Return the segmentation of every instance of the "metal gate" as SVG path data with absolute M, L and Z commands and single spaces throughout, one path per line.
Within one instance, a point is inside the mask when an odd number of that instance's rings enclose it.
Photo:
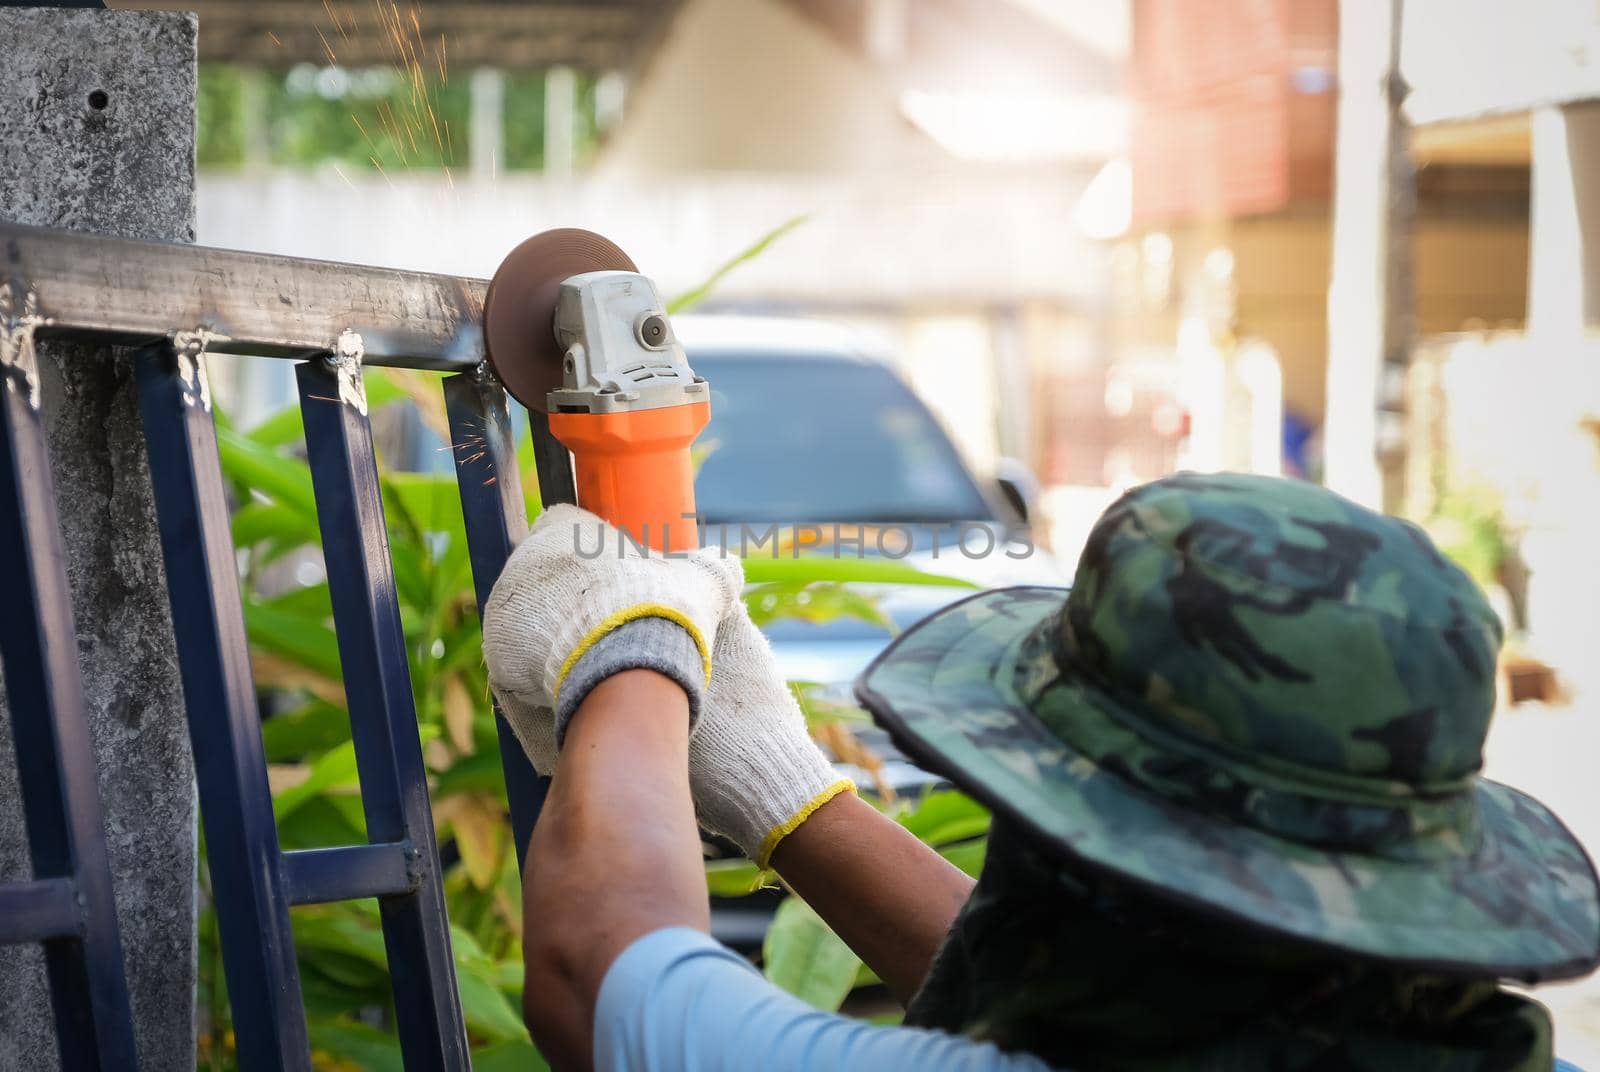
M 61 1055 L 67 1068 L 123 1068 L 132 1064 L 133 1037 L 42 416 L 34 339 L 48 334 L 136 347 L 137 379 L 239 1061 L 246 1068 L 305 1068 L 311 1059 L 288 909 L 294 905 L 377 897 L 406 1068 L 469 1068 L 468 1048 L 456 983 L 440 870 L 362 378 L 367 364 L 441 371 L 452 438 L 478 447 L 454 456 L 479 609 L 527 522 L 506 395 L 484 366 L 479 317 L 486 284 L 477 280 L 56 231 L 0 223 L 0 376 L 0 560 L 16 563 L 13 601 L 0 612 L 0 639 L 14 727 L 34 881 L 0 886 L 0 943 L 43 942 Z M 277 839 L 210 396 L 201 357 L 208 352 L 294 359 L 369 843 L 284 853 Z M 517 852 L 522 859 L 543 789 L 498 710 L 496 714 Z M 570 459 L 537 413 L 530 413 L 541 492 L 546 503 L 574 500 Z

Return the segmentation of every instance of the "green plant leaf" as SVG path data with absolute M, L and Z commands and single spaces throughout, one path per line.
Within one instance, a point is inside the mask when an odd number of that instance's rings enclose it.
M 384 940 L 375 912 L 368 912 L 360 902 L 348 902 L 295 913 L 292 919 L 296 946 L 302 962 L 337 984 L 368 994 L 383 996 L 388 987 L 388 971 Z
M 315 518 L 308 518 L 298 509 L 273 502 L 255 500 L 246 503 L 234 512 L 232 523 L 232 534 L 235 547 L 247 548 L 268 539 L 274 543 L 276 553 L 305 544 L 320 546 L 320 530 Z
M 499 988 L 491 974 L 481 966 L 469 963 L 457 961 L 458 984 L 464 1013 L 469 1029 L 490 1041 L 527 1041 L 529 1037 L 521 1016 L 512 1003 Z
M 251 643 L 289 659 L 336 682 L 343 680 L 335 632 L 319 619 L 285 610 L 271 603 L 248 601 L 243 605 L 247 630 Z
M 275 448 L 303 442 L 304 434 L 302 410 L 298 403 L 293 403 L 268 416 L 244 433 L 249 439 L 265 447 Z M 369 413 L 375 409 L 407 397 L 406 392 L 386 376 L 365 375 L 363 381 Z
M 289 589 L 283 593 L 261 603 L 262 606 L 270 608 L 273 612 L 292 615 L 319 623 L 326 623 L 332 619 L 331 597 L 329 587 L 326 581 L 311 584 Z
M 477 1049 L 472 1052 L 472 1072 L 548 1072 L 549 1067 L 532 1043 L 525 1041 L 506 1041 Z
M 365 825 L 358 798 L 352 795 L 315 795 L 293 808 L 278 824 L 279 843 L 285 851 L 359 844 L 367 840 Z
M 388 472 L 384 478 L 385 485 L 404 508 L 418 527 L 429 532 L 443 532 L 464 543 L 465 533 L 459 490 L 454 473 L 443 474 L 404 472 Z
M 427 580 L 436 567 L 433 535 L 442 530 L 446 540 L 464 543 L 464 527 L 460 519 L 459 502 L 452 483 L 449 499 L 440 506 L 433 501 L 439 499 L 438 477 L 428 474 L 389 472 L 381 477 L 384 514 L 390 540 L 390 558 L 400 596 L 410 607 L 424 609 L 432 607 L 434 592 Z M 436 512 L 443 517 L 445 528 L 429 527 L 429 517 Z M 455 522 L 451 528 L 449 507 L 453 502 Z
M 490 958 L 470 932 L 454 924 L 450 926 L 452 946 L 457 963 L 469 962 L 486 965 L 491 963 Z
M 776 985 L 819 1009 L 836 1012 L 853 985 L 862 962 L 801 898 L 792 895 L 780 904 L 763 943 L 763 968 L 768 979 Z
M 945 859 L 971 877 L 977 878 L 982 869 L 987 847 L 987 838 L 961 842 L 938 850 Z
M 322 1052 L 333 1058 L 370 1072 L 403 1072 L 404 1064 L 397 1036 L 366 1025 L 342 1019 L 318 1019 L 307 1023 L 313 1053 Z
M 988 832 L 990 821 L 989 811 L 966 795 L 955 790 L 934 790 L 925 794 L 914 808 L 899 817 L 898 821 L 921 840 L 936 847 L 981 836 Z
M 801 214 L 787 220 L 771 230 L 718 267 L 701 284 L 669 301 L 667 308 L 669 315 L 686 311 L 704 300 L 726 276 L 739 267 L 761 255 L 776 241 L 809 219 L 809 214 Z
M 275 816 L 280 823 L 303 804 L 321 794 L 334 789 L 348 790 L 359 786 L 359 777 L 353 742 L 346 742 L 323 754 L 312 764 L 309 776 L 303 782 L 274 794 L 273 807 Z
M 266 495 L 272 499 L 299 512 L 303 517 L 314 520 L 317 516 L 310 470 L 304 462 L 278 453 L 235 431 L 218 429 L 217 438 L 221 467 L 228 477 Z
M 525 967 L 519 956 L 506 958 L 494 964 L 494 980 L 501 990 L 511 995 L 519 995 L 524 988 L 525 978 Z M 514 866 L 509 869 L 515 873 Z
M 447 631 L 440 637 L 445 646 L 445 653 L 438 662 L 436 672 L 442 675 L 461 672 L 484 667 L 481 627 L 474 605 L 463 615 L 464 621 L 457 627 Z M 487 687 L 482 694 L 487 706 Z
M 712 896 L 725 897 L 738 897 L 747 895 L 772 884 L 773 872 L 760 870 L 752 861 L 744 859 L 726 859 L 705 862 L 705 868 L 708 890 Z
M 839 558 L 823 555 L 804 554 L 797 557 L 773 557 L 762 555 L 749 555 L 741 560 L 747 584 L 776 582 L 805 583 L 821 581 L 907 585 L 924 585 L 974 588 L 979 587 L 967 580 L 917 568 L 902 561 L 873 558 Z
M 262 737 L 267 760 L 271 763 L 295 762 L 311 754 L 320 754 L 350 739 L 351 735 L 347 711 L 316 699 L 299 707 L 273 715 L 262 722 Z
M 745 590 L 744 597 L 750 614 L 757 627 L 779 619 L 794 619 L 816 624 L 824 624 L 843 617 L 857 618 L 879 627 L 892 634 L 898 632 L 897 626 L 883 610 L 875 597 L 846 586 L 831 582 L 781 582 L 754 586 Z
M 456 761 L 437 776 L 432 796 L 436 800 L 460 793 L 473 792 L 488 792 L 504 799 L 504 778 L 500 755 L 497 749 L 486 751 L 479 751 Z
M 320 958 L 300 956 L 302 994 L 309 1021 L 331 1021 L 351 1018 L 370 1008 L 386 1008 L 390 1001 L 387 983 L 372 969 L 372 975 L 376 982 L 369 986 L 353 986 L 340 983 L 323 973 L 320 966 L 326 955 Z

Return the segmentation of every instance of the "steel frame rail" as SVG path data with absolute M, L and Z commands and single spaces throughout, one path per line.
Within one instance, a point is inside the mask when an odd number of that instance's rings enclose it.
M 507 395 L 483 364 L 480 316 L 486 284 L 480 280 L 0 224 L 0 553 L 20 567 L 2 575 L 16 613 L 0 614 L 0 638 L 18 748 L 35 881 L 0 887 L 0 942 L 44 941 L 63 1064 L 70 1069 L 128 1067 L 133 1059 L 132 1029 L 43 429 L 33 342 L 58 336 L 136 346 L 137 379 L 240 1065 L 247 1069 L 310 1068 L 310 1053 L 289 915 L 291 905 L 378 897 L 406 1068 L 468 1069 L 469 1056 L 362 379 L 364 364 L 457 372 L 443 381 L 452 437 L 480 448 L 454 454 L 479 608 L 527 525 Z M 208 352 L 294 358 L 361 785 L 369 844 L 286 852 L 278 844 L 204 358 Z M 522 860 L 544 790 L 498 709 L 496 713 L 516 847 Z M 574 499 L 570 459 L 537 414 L 530 414 L 542 497 L 550 503 Z
M 364 364 L 459 372 L 472 371 L 482 363 L 481 312 L 487 284 L 481 280 L 160 242 L 115 238 L 0 222 L 0 272 L 23 285 L 22 293 L 37 292 L 38 317 L 35 336 L 66 334 L 126 345 L 152 344 L 180 332 L 199 332 L 209 352 L 304 359 L 332 353 L 341 335 L 351 331 L 362 339 Z

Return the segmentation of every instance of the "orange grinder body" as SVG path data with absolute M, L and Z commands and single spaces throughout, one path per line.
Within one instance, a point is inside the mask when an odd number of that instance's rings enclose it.
M 697 402 L 652 409 L 606 413 L 551 413 L 549 419 L 550 432 L 573 453 L 578 504 L 629 534 L 637 542 L 657 550 L 686 551 L 699 546 L 695 519 L 691 445 L 710 419 L 710 402 Z
M 498 270 L 485 297 L 483 324 L 489 363 L 507 390 L 523 404 L 547 414 L 550 432 L 573 454 L 577 503 L 627 533 L 637 544 L 659 551 L 686 551 L 698 546 L 691 445 L 710 419 L 709 386 L 689 366 L 653 285 L 618 247 L 592 232 L 564 228 L 534 236 L 515 248 Z

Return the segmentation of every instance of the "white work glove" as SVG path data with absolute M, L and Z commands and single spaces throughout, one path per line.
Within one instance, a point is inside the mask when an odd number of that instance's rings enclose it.
M 737 559 L 710 550 L 672 558 L 652 550 L 646 555 L 598 516 L 568 504 L 546 509 L 507 562 L 483 611 L 483 639 L 490 687 L 537 772 L 551 774 L 567 724 L 588 691 L 606 677 L 630 668 L 647 668 L 666 674 L 683 686 L 690 702 L 691 726 L 700 719 L 703 689 L 712 676 L 712 652 L 720 621 L 738 605 L 743 573 Z
M 703 828 L 728 838 L 761 867 L 766 867 L 777 844 L 829 799 L 855 787 L 850 780 L 839 775 L 809 735 L 798 702 L 780 672 L 769 645 L 740 600 L 718 625 L 712 656 L 714 671 L 689 748 L 690 780 L 697 818 Z

